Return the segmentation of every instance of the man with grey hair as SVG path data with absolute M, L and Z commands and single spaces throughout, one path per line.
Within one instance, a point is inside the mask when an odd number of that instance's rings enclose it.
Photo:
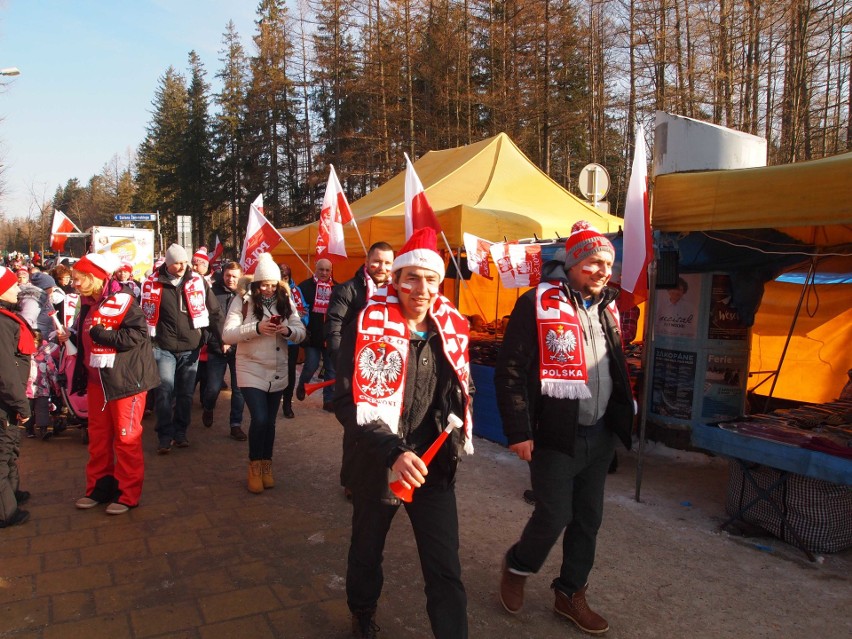
M 296 392 L 297 399 L 301 401 L 306 397 L 305 384 L 309 382 L 319 367 L 320 359 L 322 357 L 325 381 L 335 379 L 335 363 L 326 348 L 324 333 L 324 326 L 331 297 L 333 286 L 337 284 L 332 277 L 332 263 L 327 259 L 318 259 L 316 265 L 314 275 L 298 285 L 309 311 L 308 336 L 302 345 L 305 352 L 305 359 Z M 332 402 L 334 391 L 332 385 L 323 389 L 323 410 L 334 412 Z
M 607 621 L 588 606 L 585 595 L 595 555 L 597 533 L 602 521 L 605 479 L 613 456 L 616 436 L 630 449 L 634 404 L 621 342 L 618 313 L 614 301 L 618 291 L 608 286 L 616 253 L 608 239 L 584 222 L 576 223 L 566 243 L 564 263 L 549 261 L 543 267 L 541 283 L 519 298 L 511 314 L 496 365 L 494 378 L 498 405 L 510 450 L 529 463 L 536 507 L 521 536 L 503 558 L 499 595 L 504 608 L 513 615 L 522 609 L 526 577 L 539 571 L 558 538 L 562 535 L 562 566 L 551 586 L 555 592 L 554 610 L 586 632 L 600 635 L 609 629 Z
M 191 409 L 200 348 L 205 343 L 207 330 L 213 330 L 219 339 L 221 311 L 218 301 L 203 277 L 189 268 L 189 257 L 185 249 L 177 244 L 172 244 L 166 251 L 165 260 L 143 284 L 141 305 L 146 317 L 149 335 L 153 338 L 155 356 L 161 380 L 156 393 L 156 408 L 158 444 L 157 454 L 168 454 L 172 446 L 183 448 L 190 446 L 186 434 L 191 417 Z

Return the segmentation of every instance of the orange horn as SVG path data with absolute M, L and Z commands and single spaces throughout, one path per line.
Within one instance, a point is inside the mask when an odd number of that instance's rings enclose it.
M 336 380 L 332 379 L 327 381 L 312 383 L 307 383 L 304 385 L 305 393 L 306 395 L 310 395 L 317 390 L 334 384 Z
M 463 421 L 454 414 L 450 414 L 448 418 L 448 424 L 420 459 L 428 466 L 446 440 L 453 428 L 458 428 L 463 426 Z M 411 502 L 413 498 L 414 487 L 409 485 L 407 488 L 400 479 L 394 479 L 388 483 L 391 490 L 398 498 L 407 503 Z M 390 474 L 396 476 L 395 471 Z

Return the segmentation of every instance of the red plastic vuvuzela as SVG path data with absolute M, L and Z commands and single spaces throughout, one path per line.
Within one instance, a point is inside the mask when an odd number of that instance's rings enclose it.
M 453 429 L 461 427 L 463 424 L 462 420 L 454 414 L 450 414 L 448 418 L 448 423 L 446 427 L 422 456 L 421 459 L 427 467 L 439 450 Z M 408 503 L 412 502 L 414 487 L 409 485 L 408 488 L 400 479 L 394 479 L 389 482 L 389 487 L 394 494 L 403 501 Z M 396 476 L 396 473 L 391 473 L 392 478 Z
M 304 384 L 305 394 L 310 395 L 317 390 L 334 384 L 336 380 L 334 379 L 321 382 L 309 383 Z

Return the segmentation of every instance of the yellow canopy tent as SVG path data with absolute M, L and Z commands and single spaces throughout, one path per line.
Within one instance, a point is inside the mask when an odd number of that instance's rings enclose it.
M 852 275 L 852 152 L 830 158 L 780 166 L 735 170 L 660 175 L 655 180 L 652 219 L 653 229 L 666 232 L 679 232 L 773 228 L 814 247 L 818 253 L 836 257 L 820 260 L 817 272 Z M 779 365 L 791 325 L 795 320 L 795 327 L 772 395 L 797 401 L 824 402 L 837 398 L 852 367 L 852 315 L 849 302 L 852 283 L 815 284 L 807 289 L 800 314 L 796 317 L 797 302 L 802 295 L 802 284 L 768 282 L 752 329 L 750 371 L 774 371 Z M 752 376 L 750 388 L 767 379 L 768 372 Z M 766 382 L 759 390 L 766 393 L 770 386 Z
M 471 145 L 427 153 L 413 164 L 451 247 L 457 249 L 463 246 L 463 233 L 467 232 L 490 241 L 515 240 L 534 237 L 545 238 L 566 237 L 576 220 L 585 219 L 602 232 L 616 232 L 623 223 L 621 219 L 593 208 L 564 189 L 532 163 L 506 134 L 502 133 Z M 366 247 L 377 241 L 387 241 L 397 250 L 404 244 L 404 188 L 405 176 L 404 172 L 350 205 Z M 447 280 L 444 293 L 452 299 L 458 299 L 460 310 L 466 314 L 479 314 L 489 322 L 510 312 L 520 291 L 503 289 L 498 283 L 477 276 L 470 279 L 457 294 L 454 287 L 458 281 Z M 341 281 L 350 278 L 364 261 L 364 253 L 353 225 L 345 225 L 344 230 L 348 260 L 335 264 L 335 278 Z M 318 222 L 303 226 L 280 229 L 281 233 L 303 259 L 313 264 Z M 273 252 L 277 261 L 287 261 L 296 275 L 308 276 L 285 243 L 280 243 Z

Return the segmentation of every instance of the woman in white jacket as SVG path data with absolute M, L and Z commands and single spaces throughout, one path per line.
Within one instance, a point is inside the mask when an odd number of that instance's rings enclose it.
M 275 434 L 275 419 L 287 383 L 288 339 L 298 343 L 304 339 L 306 330 L 293 308 L 288 286 L 280 280 L 280 270 L 268 252 L 260 255 L 248 292 L 242 297 L 235 297 L 228 310 L 223 329 L 223 340 L 226 344 L 237 345 L 235 364 L 237 381 L 251 416 L 248 438 L 249 450 L 248 490 L 254 494 L 274 486 L 271 464 Z

